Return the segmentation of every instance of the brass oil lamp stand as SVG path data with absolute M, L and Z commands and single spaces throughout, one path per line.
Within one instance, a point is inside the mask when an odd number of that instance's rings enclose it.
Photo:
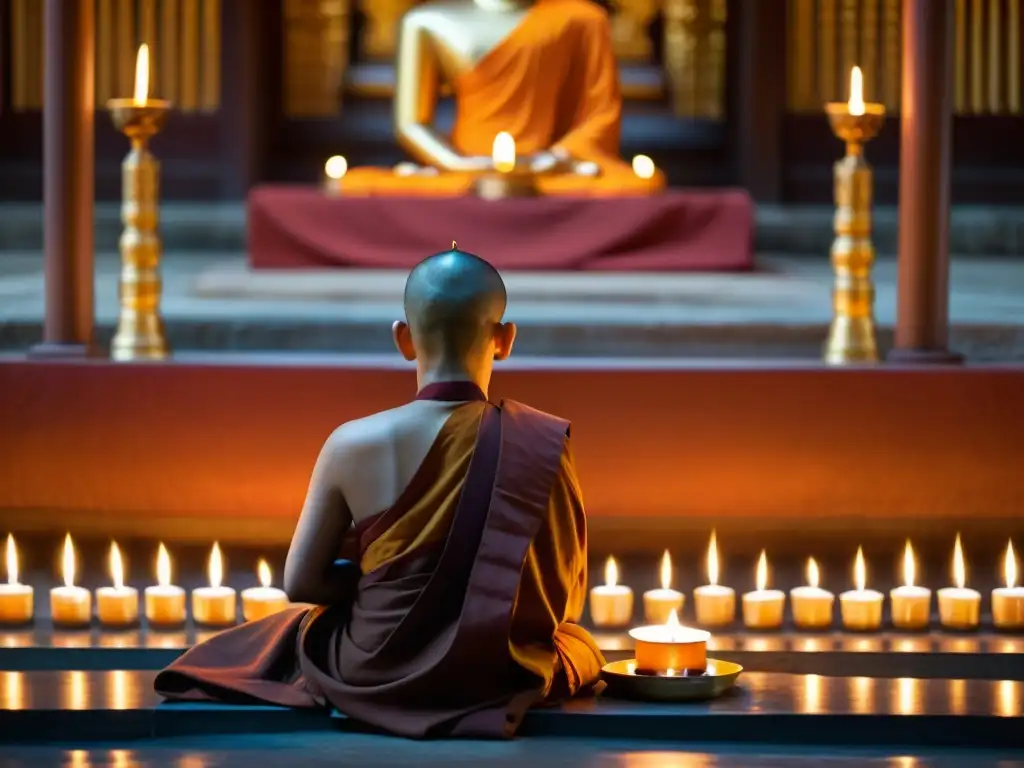
M 872 241 L 873 172 L 864 157 L 864 145 L 879 133 L 885 120 L 885 105 L 863 102 L 860 69 L 855 67 L 851 77 L 851 96 L 848 103 L 827 103 L 826 111 L 833 133 L 846 144 L 846 155 L 834 164 L 835 236 L 830 253 L 834 272 L 833 317 L 824 351 L 824 361 L 831 365 L 874 363 L 878 361 L 874 317 L 875 290 L 872 273 L 876 253 Z

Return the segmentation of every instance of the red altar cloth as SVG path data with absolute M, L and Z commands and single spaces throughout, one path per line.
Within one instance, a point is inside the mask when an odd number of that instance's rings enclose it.
M 745 190 L 673 191 L 646 197 L 598 198 L 552 197 L 489 202 L 473 197 L 331 197 L 314 187 L 269 185 L 251 189 L 248 199 L 248 248 L 250 265 L 257 269 L 292 269 L 342 267 L 371 269 L 392 268 L 408 269 L 429 254 L 447 249 L 455 239 L 461 248 L 481 255 L 499 268 L 509 270 L 654 271 L 743 271 L 753 267 L 753 204 Z

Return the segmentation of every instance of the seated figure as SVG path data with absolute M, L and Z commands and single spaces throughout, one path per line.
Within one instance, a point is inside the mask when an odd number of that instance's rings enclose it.
M 639 178 L 619 154 L 622 103 L 606 2 L 595 0 L 428 0 L 403 16 L 396 62 L 395 124 L 398 141 L 418 166 L 397 169 L 353 168 L 341 183 L 345 195 L 400 194 L 456 195 L 469 192 L 477 175 L 493 171 L 491 152 L 495 137 L 502 131 L 512 135 L 520 158 L 536 175 L 536 186 L 541 194 L 594 196 L 647 195 L 664 188 L 664 177 L 657 171 L 653 178 Z M 455 101 L 455 122 L 450 136 L 443 136 L 431 125 L 442 84 L 449 85 Z
M 510 355 L 516 328 L 503 320 L 507 292 L 497 270 L 477 256 L 454 250 L 429 257 L 412 270 L 405 287 L 405 320 L 394 323 L 394 339 L 404 358 L 416 362 L 419 391 L 413 402 L 342 425 L 327 439 L 313 471 L 308 494 L 287 557 L 284 586 L 292 600 L 310 603 L 223 632 L 195 646 L 157 676 L 156 691 L 170 699 L 274 704 L 293 707 L 332 707 L 361 722 L 407 737 L 448 736 L 511 737 L 527 708 L 597 691 L 604 658 L 590 635 L 578 623 L 584 606 L 587 576 L 586 520 L 570 451 L 567 421 L 507 400 L 497 407 L 486 399 L 493 363 Z M 336 559 L 347 551 L 352 561 Z

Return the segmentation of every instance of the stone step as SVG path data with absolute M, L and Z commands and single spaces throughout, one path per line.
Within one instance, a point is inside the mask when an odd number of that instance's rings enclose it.
M 521 734 L 613 740 L 658 740 L 668 742 L 733 742 L 843 746 L 985 747 L 992 749 L 1024 748 L 1024 730 L 1020 726 L 1022 703 L 1021 684 L 1013 681 L 937 680 L 809 676 L 752 672 L 741 675 L 739 686 L 715 701 L 673 704 L 633 702 L 605 698 L 572 702 L 562 707 L 531 711 L 523 722 Z M 343 715 L 260 706 L 165 703 L 152 691 L 154 672 L 115 670 L 102 672 L 76 671 L 0 672 L 0 741 L 7 743 L 45 743 L 54 741 L 89 743 L 213 734 L 257 734 L 310 731 L 363 731 Z

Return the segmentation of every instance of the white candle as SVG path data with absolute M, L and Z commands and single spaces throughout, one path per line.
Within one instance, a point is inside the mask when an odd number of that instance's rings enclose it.
M 1016 585 L 1017 575 L 1017 567 L 1015 555 L 1011 540 L 1008 544 L 1004 560 L 1004 575 L 1006 586 L 994 589 L 992 593 L 992 610 L 994 627 L 1001 629 L 1019 629 L 1024 628 L 1024 587 Z
M 150 626 L 163 628 L 180 626 L 186 619 L 186 594 L 184 589 L 172 583 L 170 558 L 164 543 L 159 543 L 157 559 L 157 585 L 148 587 L 144 591 L 145 615 Z
M 921 630 L 927 628 L 930 621 L 931 603 L 931 590 L 915 585 L 916 568 L 914 554 L 909 539 L 905 547 L 903 562 L 904 584 L 890 591 L 892 623 L 895 628 L 903 630 Z
M 756 590 L 743 594 L 742 601 L 742 608 L 745 627 L 750 629 L 761 630 L 778 629 L 783 622 L 785 599 L 785 593 L 775 589 L 767 589 L 768 579 L 768 566 L 766 553 L 763 549 L 758 560 L 756 575 Z
M 492 147 L 492 162 L 495 170 L 501 173 L 510 173 L 515 170 L 516 164 L 516 144 L 514 138 L 510 133 L 502 131 L 495 136 Z
M 819 587 L 820 574 L 819 568 L 814 558 L 809 558 L 807 568 L 808 585 L 792 589 L 790 593 L 793 617 L 795 625 L 800 629 L 815 630 L 831 628 L 833 618 L 834 594 Z
M 955 587 L 939 589 L 937 594 L 939 607 L 940 622 L 944 627 L 957 630 L 966 630 L 975 629 L 979 626 L 981 595 L 977 591 L 966 587 L 966 567 L 960 535 L 957 534 L 954 547 L 953 567 Z
M 867 631 L 878 630 L 881 624 L 884 596 L 880 592 L 866 589 L 866 566 L 862 550 L 859 546 L 856 557 L 854 571 L 855 590 L 843 592 L 840 596 L 840 609 L 844 627 L 849 630 L 860 631 Z
M 733 623 L 735 619 L 735 593 L 733 589 L 718 584 L 719 576 L 719 561 L 716 534 L 713 530 L 710 537 L 707 561 L 707 566 L 709 583 L 694 589 L 694 601 L 697 624 L 709 627 L 722 627 Z
M 50 593 L 51 616 L 54 624 L 67 627 L 87 626 L 91 620 L 91 595 L 88 590 L 74 585 L 76 565 L 73 544 L 69 533 L 64 540 L 62 563 L 62 571 L 64 586 L 53 588 Z
M 20 584 L 17 549 L 13 536 L 9 534 L 6 541 L 6 562 L 7 584 L 0 584 L 0 624 L 14 625 L 27 623 L 32 620 L 34 613 L 34 593 L 31 586 Z
M 671 588 L 672 574 L 672 565 L 669 552 L 666 550 L 661 561 L 660 570 L 661 589 L 647 590 L 643 595 L 643 599 L 645 620 L 650 624 L 664 624 L 668 621 L 670 614 L 674 611 L 678 614 L 682 612 L 685 601 L 685 595 Z
M 618 585 L 618 569 L 617 564 L 613 557 L 609 557 L 606 562 L 605 569 L 605 584 L 592 588 L 590 592 L 590 614 L 591 620 L 596 627 L 622 627 L 627 625 L 632 621 L 633 607 L 633 592 L 628 586 Z
M 208 574 L 210 586 L 197 588 L 192 591 L 192 618 L 198 624 L 206 626 L 227 626 L 235 624 L 237 620 L 237 602 L 235 590 L 222 585 L 223 575 L 223 563 L 219 544 L 214 542 L 208 564 Z
M 269 566 L 265 560 L 259 559 L 257 570 L 260 586 L 243 590 L 241 594 L 244 621 L 254 621 L 279 612 L 288 606 L 289 600 L 285 592 L 272 586 L 272 575 Z
M 632 169 L 637 178 L 645 181 L 649 181 L 654 178 L 656 171 L 656 167 L 652 159 L 648 156 L 640 154 L 634 157 L 632 161 Z
M 630 630 L 629 635 L 635 641 L 637 669 L 650 673 L 663 674 L 667 676 L 687 671 L 703 672 L 707 665 L 706 647 L 711 635 L 706 631 L 679 626 L 677 614 L 673 610 L 665 624 L 641 627 Z
M 325 163 L 324 168 L 324 188 L 327 193 L 332 195 L 340 193 L 342 181 L 348 170 L 348 164 L 346 158 L 340 155 L 331 156 Z
M 112 586 L 99 588 L 96 592 L 97 614 L 101 625 L 112 627 L 123 627 L 135 624 L 138 620 L 138 590 L 124 585 L 124 568 L 122 558 L 116 542 L 112 542 L 109 557 L 109 564 L 112 582 Z

